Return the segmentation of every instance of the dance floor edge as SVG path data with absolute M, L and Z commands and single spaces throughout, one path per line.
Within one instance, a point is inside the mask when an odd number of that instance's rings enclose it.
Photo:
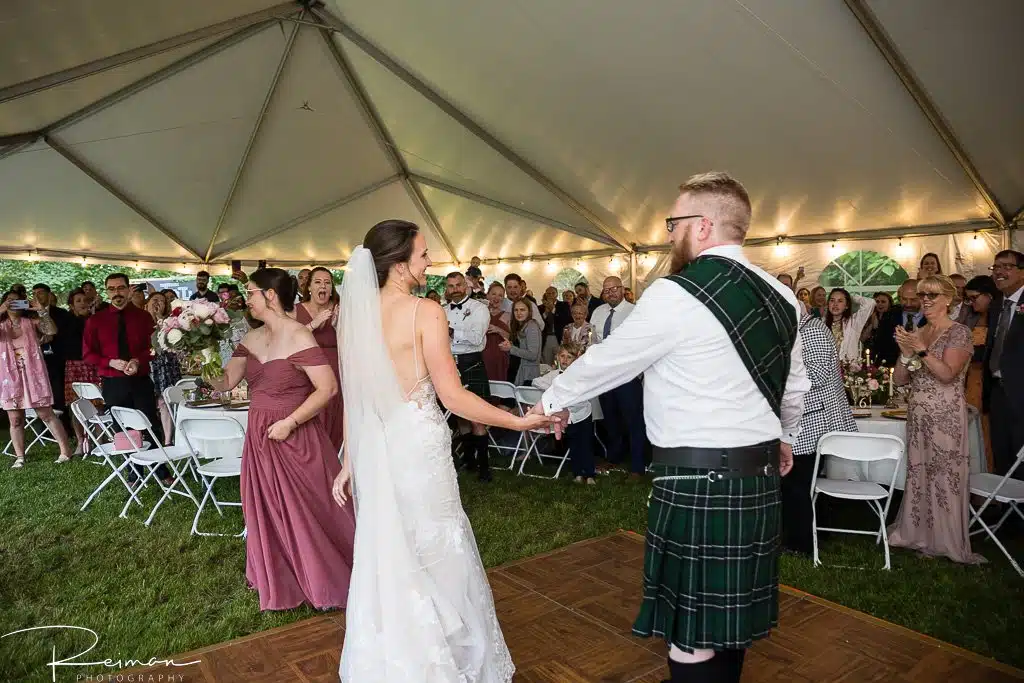
M 638 606 L 644 540 L 636 534 L 622 531 L 498 567 L 488 572 L 502 629 L 517 667 L 516 683 L 656 683 L 666 677 L 665 646 L 661 640 L 631 637 L 630 627 Z M 893 681 L 899 683 L 1005 683 L 1024 680 L 1024 672 L 962 649 L 785 586 L 780 597 L 781 625 L 770 638 L 758 642 L 748 654 L 743 683 L 851 683 Z M 345 615 L 339 611 L 173 657 L 178 661 L 200 660 L 200 664 L 170 671 L 161 667 L 131 673 L 171 674 L 181 683 L 335 683 L 345 624 Z

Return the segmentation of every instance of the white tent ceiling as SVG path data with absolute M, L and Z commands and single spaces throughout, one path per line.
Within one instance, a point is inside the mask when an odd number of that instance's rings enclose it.
M 0 253 L 164 263 L 267 259 L 282 265 L 343 262 L 373 222 L 403 217 L 425 226 L 435 262 L 606 254 L 656 249 L 664 240 L 663 221 L 679 182 L 694 171 L 729 169 L 749 187 L 756 207 L 751 238 L 804 240 L 940 233 L 1008 227 L 1024 205 L 1024 47 L 1017 33 L 1024 22 L 1024 3 L 1017 0 L 692 0 L 458 0 L 301 3 L 270 0 L 92 0 L 84 4 L 44 0 L 0 5 Z

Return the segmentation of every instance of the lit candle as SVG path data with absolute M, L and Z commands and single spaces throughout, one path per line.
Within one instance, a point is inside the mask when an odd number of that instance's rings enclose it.
M 865 364 L 870 367 L 870 349 L 866 349 L 865 352 Z
M 893 396 L 894 386 L 893 382 L 894 372 L 894 368 L 889 368 L 889 394 L 890 400 Z

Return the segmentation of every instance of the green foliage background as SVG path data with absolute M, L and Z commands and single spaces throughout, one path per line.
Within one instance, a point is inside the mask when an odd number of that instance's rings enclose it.
M 46 283 L 57 296 L 59 304 L 63 306 L 66 302 L 67 295 L 84 281 L 93 281 L 102 293 L 104 279 L 110 274 L 120 272 L 127 274 L 131 278 L 163 278 L 183 280 L 193 279 L 195 275 L 171 270 L 143 269 L 138 270 L 127 266 L 100 264 L 82 265 L 78 263 L 0 259 L 0 294 L 7 291 L 13 284 L 22 284 L 29 288 L 38 283 Z M 428 289 L 443 294 L 445 286 L 444 276 L 427 275 Z M 214 275 L 211 279 L 214 287 L 222 282 L 235 282 L 231 277 Z M 331 270 L 335 284 L 340 284 L 344 276 L 344 270 Z
M 859 294 L 868 294 L 879 291 L 893 292 L 910 277 L 899 263 L 885 255 L 874 251 L 860 250 L 847 253 L 838 257 L 823 270 L 819 279 L 820 284 L 826 288 L 842 287 Z

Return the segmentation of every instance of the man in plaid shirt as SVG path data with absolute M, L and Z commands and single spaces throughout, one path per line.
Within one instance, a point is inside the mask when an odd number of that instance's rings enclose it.
M 669 643 L 670 682 L 739 682 L 745 651 L 756 639 L 766 637 L 778 622 L 778 557 L 780 514 L 780 479 L 792 466 L 792 445 L 797 438 L 805 393 L 811 387 L 803 363 L 798 328 L 799 304 L 792 291 L 746 259 L 741 246 L 752 219 L 749 197 L 741 184 L 723 172 L 694 176 L 683 185 L 666 224 L 672 248 L 674 274 L 651 284 L 632 313 L 602 344 L 594 346 L 554 382 L 534 411 L 553 414 L 644 374 L 644 414 L 648 436 L 654 447 L 654 479 L 649 512 L 642 606 L 633 630 L 639 636 L 661 635 Z

